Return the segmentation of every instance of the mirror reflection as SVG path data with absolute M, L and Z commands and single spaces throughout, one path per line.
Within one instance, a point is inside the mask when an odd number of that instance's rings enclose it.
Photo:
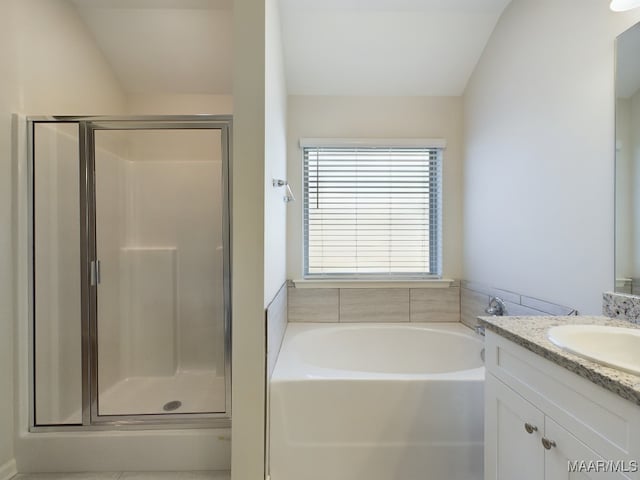
M 640 23 L 618 36 L 616 54 L 616 233 L 615 291 L 640 295 L 640 188 L 636 187 L 640 182 L 640 54 Z

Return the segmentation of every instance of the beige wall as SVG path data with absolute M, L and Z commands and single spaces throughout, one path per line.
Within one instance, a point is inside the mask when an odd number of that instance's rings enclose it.
M 133 115 L 167 115 L 171 114 L 184 115 L 209 114 L 218 115 L 228 115 L 233 113 L 233 95 L 197 94 L 172 94 L 168 93 L 154 94 L 127 94 L 127 113 Z
M 502 15 L 465 92 L 464 237 L 464 277 L 469 280 L 527 294 L 548 301 L 578 308 L 583 313 L 600 313 L 602 291 L 613 289 L 614 271 L 614 38 L 640 18 L 640 9 L 618 15 L 609 10 L 607 0 L 514 0 Z
M 265 311 L 264 307 L 265 251 L 264 244 L 265 194 L 265 4 L 262 0 L 234 0 L 234 78 L 233 82 L 234 116 L 232 191 L 233 218 L 232 227 L 232 312 L 232 358 L 233 380 L 232 403 L 232 449 L 231 468 L 233 480 L 260 480 L 264 478 L 265 369 Z
M 462 101 L 461 97 L 344 97 L 322 96 L 290 96 L 288 111 L 288 178 L 297 201 L 289 206 L 287 221 L 287 238 L 288 242 L 287 269 L 288 278 L 301 279 L 303 274 L 303 162 L 299 141 L 300 137 L 361 138 L 443 138 L 447 141 L 447 148 L 444 154 L 443 179 L 443 276 L 451 278 L 460 278 L 462 269 L 461 195 L 462 133 L 463 120 Z
M 16 208 L 18 175 L 12 164 L 11 129 L 11 114 L 115 114 L 124 112 L 125 99 L 118 83 L 74 9 L 68 2 L 57 0 L 6 0 L 0 3 L 0 77 L 2 81 L 0 92 L 0 211 L 0 223 L 6 227 L 0 230 L 0 468 L 13 458 L 14 406 L 14 320 L 27 301 L 25 283 L 16 288 L 18 259 L 16 252 L 17 218 L 12 215 Z
M 8 23 L 2 34 L 8 36 L 0 47 L 4 51 L 3 93 L 10 111 L 32 114 L 119 114 L 125 112 L 125 98 L 120 85 L 107 62 L 71 3 L 63 0 L 4 0 L 2 4 L 2 19 Z

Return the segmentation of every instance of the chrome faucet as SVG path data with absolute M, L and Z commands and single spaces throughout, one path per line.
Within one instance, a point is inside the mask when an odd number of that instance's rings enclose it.
M 485 310 L 486 313 L 493 316 L 503 316 L 506 312 L 506 306 L 503 300 L 496 296 L 490 298 L 488 307 Z

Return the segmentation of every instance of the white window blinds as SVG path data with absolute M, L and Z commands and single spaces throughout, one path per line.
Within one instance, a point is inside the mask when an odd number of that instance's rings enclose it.
M 406 146 L 396 147 L 351 145 L 332 146 L 320 141 L 319 145 L 303 146 L 304 160 L 304 223 L 305 277 L 332 276 L 413 276 L 417 277 L 441 276 L 440 260 L 442 147 Z

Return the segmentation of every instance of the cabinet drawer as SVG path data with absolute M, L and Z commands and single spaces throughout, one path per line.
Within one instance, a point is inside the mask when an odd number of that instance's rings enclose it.
M 545 453 L 545 480 L 569 480 L 577 477 L 592 480 L 626 480 L 630 478 L 623 472 L 632 465 L 621 462 L 607 462 L 599 455 L 553 420 L 547 417 L 545 421 L 545 437 L 556 444 Z

